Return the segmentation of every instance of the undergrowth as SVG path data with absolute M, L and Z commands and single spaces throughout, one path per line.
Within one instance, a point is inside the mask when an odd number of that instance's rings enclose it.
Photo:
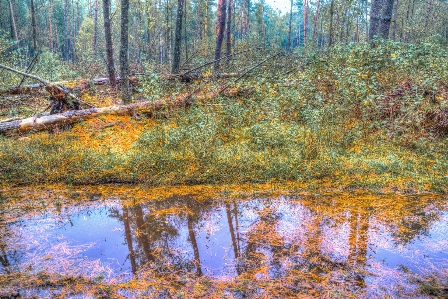
M 153 120 L 110 117 L 78 124 L 74 128 L 56 134 L 42 133 L 19 138 L 1 137 L 0 150 L 0 178 L 4 184 L 24 184 L 55 183 L 84 184 L 118 182 L 144 183 L 152 185 L 245 183 L 260 183 L 272 181 L 293 181 L 306 183 L 311 190 L 322 186 L 377 189 L 392 187 L 409 191 L 423 190 L 446 191 L 448 180 L 447 138 L 448 134 L 448 53 L 436 40 L 416 45 L 387 42 L 378 42 L 373 48 L 367 44 L 354 44 L 333 48 L 328 54 L 300 53 L 296 70 L 288 75 L 268 78 L 256 75 L 237 85 L 245 94 L 234 98 L 216 98 L 213 103 L 196 103 L 189 108 L 176 111 L 165 111 L 153 116 Z M 99 122 L 121 124 L 112 128 L 108 126 L 97 126 Z M 128 126 L 134 128 L 127 134 Z

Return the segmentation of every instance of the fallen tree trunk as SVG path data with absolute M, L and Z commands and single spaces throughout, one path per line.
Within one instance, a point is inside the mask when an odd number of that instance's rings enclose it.
M 203 101 L 212 99 L 218 95 L 218 93 L 211 92 L 204 95 L 193 97 L 192 95 L 182 96 L 172 99 L 153 101 L 155 102 L 143 102 L 127 105 L 118 105 L 100 108 L 94 108 L 82 110 L 73 110 L 41 117 L 32 117 L 24 119 L 4 122 L 0 122 L 0 134 L 15 133 L 23 133 L 31 131 L 40 131 L 71 124 L 81 121 L 105 115 L 135 115 L 135 113 L 140 113 L 151 114 L 163 109 L 170 109 L 189 106 L 195 101 Z M 238 94 L 238 89 L 229 89 L 224 96 L 233 96 Z
M 242 74 L 238 73 L 222 73 L 210 75 L 193 73 L 188 73 L 190 74 L 170 74 L 162 77 L 163 79 L 168 80 L 179 80 L 183 82 L 187 82 L 188 83 L 194 80 L 200 80 L 212 76 L 216 78 L 235 78 L 240 76 Z
M 96 85 L 102 85 L 109 84 L 109 78 L 96 78 L 91 80 L 85 79 L 76 80 L 72 81 L 67 81 L 53 82 L 50 84 L 61 86 L 74 85 L 73 90 L 78 91 L 83 91 L 89 88 L 91 84 Z M 14 87 L 1 91 L 0 90 L 0 95 L 4 96 L 7 95 L 14 95 L 31 93 L 35 91 L 38 91 L 45 87 L 45 85 L 41 83 L 32 84 L 18 87 Z M 138 77 L 130 77 L 131 84 L 138 84 Z M 117 77 L 116 82 L 120 82 L 120 77 Z

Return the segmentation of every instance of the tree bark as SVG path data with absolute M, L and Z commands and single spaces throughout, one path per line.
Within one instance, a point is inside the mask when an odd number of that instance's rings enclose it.
M 393 0 L 372 0 L 371 4 L 370 21 L 369 40 L 371 40 L 376 36 L 384 39 L 388 39 L 389 35 L 390 25 L 392 17 L 393 5 Z
M 33 41 L 32 55 L 30 56 L 34 56 L 37 51 L 37 35 L 36 24 L 35 11 L 34 0 L 30 0 L 31 14 L 32 33 Z
M 104 22 L 105 36 L 106 46 L 107 60 L 106 58 L 107 63 L 108 73 L 110 85 L 115 88 L 116 83 L 116 79 L 114 62 L 113 53 L 113 46 L 111 33 L 110 20 L 109 12 L 110 10 L 110 0 L 103 0 L 103 10 Z
M 308 11 L 308 1 L 306 0 L 304 0 L 304 46 L 306 46 L 307 36 L 307 27 Z
M 397 20 L 397 16 L 399 0 L 396 0 L 394 7 L 393 14 L 393 26 L 392 37 L 393 41 L 396 41 L 396 34 Z
M 67 0 L 65 0 L 64 5 L 64 11 L 63 30 L 63 42 L 64 40 L 63 47 L 63 56 L 66 61 L 70 60 L 69 59 L 69 46 L 70 42 L 68 28 L 69 18 L 68 20 L 69 12 L 69 1 Z
M 53 10 L 53 0 L 49 0 L 49 17 L 48 15 L 49 21 L 49 46 L 50 52 L 53 52 L 53 28 L 52 24 Z
M 290 51 L 291 51 L 292 46 L 291 42 L 292 26 L 292 18 L 293 2 L 295 1 L 291 0 L 290 3 L 291 4 L 290 7 L 289 25 L 288 40 L 287 50 Z
M 98 0 L 95 0 L 94 7 L 94 32 L 93 37 L 92 48 L 95 55 L 97 51 L 98 27 Z
M 334 9 L 334 1 L 336 0 L 331 0 L 330 7 L 330 18 L 329 35 L 329 46 L 330 48 L 333 44 L 333 29 Z M 371 0 L 373 1 L 375 0 Z
M 231 33 L 232 15 L 232 0 L 228 0 L 227 16 L 226 31 L 226 56 L 229 56 L 231 53 L 232 36 Z
M 121 37 L 120 60 L 121 92 L 121 95 L 123 103 L 126 104 L 130 103 L 131 99 L 130 98 L 129 73 L 129 62 L 128 39 L 128 27 L 129 23 L 128 19 L 129 11 L 129 0 L 121 0 Z
M 36 132 L 50 129 L 55 127 L 73 124 L 80 121 L 106 115 L 131 115 L 135 113 L 143 113 L 150 114 L 163 109 L 170 109 L 189 106 L 195 101 L 202 101 L 214 99 L 219 93 L 211 92 L 204 95 L 193 97 L 191 95 L 178 97 L 173 99 L 164 99 L 151 102 L 143 102 L 127 105 L 119 105 L 100 108 L 94 108 L 82 110 L 76 110 L 68 111 L 63 113 L 50 115 L 37 118 L 33 117 L 20 120 L 16 120 L 5 122 L 0 122 L 0 134 L 17 133 L 22 133 L 32 131 Z M 234 96 L 238 94 L 238 89 L 230 89 L 223 95 L 228 96 Z
M 181 50 L 182 28 L 183 12 L 184 4 L 184 0 L 178 0 L 178 5 L 176 22 L 175 35 L 175 40 L 173 57 L 172 72 L 174 74 L 178 74 L 179 72 L 181 54 Z
M 318 0 L 317 4 L 316 11 L 314 18 L 313 26 L 312 39 L 315 40 L 316 32 L 317 28 L 317 24 L 319 13 L 320 4 L 320 0 Z
M 394 0 L 384 0 L 383 5 L 383 10 L 381 16 L 379 32 L 380 36 L 384 39 L 388 39 L 389 37 L 390 26 L 392 18 L 393 6 Z
M 215 71 L 219 71 L 219 65 L 220 67 L 219 60 L 221 57 L 222 46 L 226 21 L 226 0 L 218 0 L 217 22 L 216 25 L 216 41 L 215 56 L 215 60 L 217 60 L 214 67 Z
M 427 8 L 425 18 L 425 25 L 424 29 L 426 33 L 426 31 L 428 26 L 428 22 L 431 10 L 431 5 L 432 1 L 430 0 L 428 0 L 427 4 Z
M 17 30 L 15 20 L 13 7 L 12 2 L 13 1 L 9 0 L 10 13 L 12 28 L 13 28 L 14 36 L 18 44 L 18 42 L 19 42 Z

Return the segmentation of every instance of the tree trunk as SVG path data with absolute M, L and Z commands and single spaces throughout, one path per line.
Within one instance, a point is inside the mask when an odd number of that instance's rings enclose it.
M 232 36 L 231 33 L 232 15 L 232 0 L 228 0 L 227 18 L 226 31 L 226 56 L 229 56 L 231 53 Z
M 426 13 L 425 18 L 425 26 L 424 28 L 425 32 L 427 31 L 428 23 L 429 18 L 431 10 L 431 2 L 433 1 L 429 0 L 428 0 Z
M 110 85 L 115 88 L 116 83 L 116 79 L 114 63 L 113 52 L 113 46 L 111 33 L 110 20 L 109 12 L 110 10 L 110 0 L 103 0 L 103 5 L 104 27 L 105 31 L 106 51 L 107 55 L 106 58 Z
M 95 55 L 97 51 L 98 27 L 98 0 L 95 0 L 94 7 L 94 30 L 92 48 Z
M 215 60 L 219 60 L 221 57 L 222 46 L 226 21 L 226 0 L 218 0 L 217 22 L 216 25 L 216 41 L 215 56 Z M 216 72 L 217 71 L 219 70 L 219 61 L 217 61 L 214 68 Z
M 121 0 L 121 32 L 120 61 L 121 91 L 122 102 L 126 104 L 131 102 L 130 96 L 129 75 L 129 62 L 128 39 L 128 29 L 129 21 L 128 23 L 129 5 L 129 0 Z
M 334 1 L 336 0 L 331 0 L 330 7 L 330 18 L 329 35 L 329 46 L 330 48 L 333 44 L 333 30 L 334 8 Z
M 393 26 L 392 37 L 393 41 L 396 41 L 396 34 L 397 20 L 397 16 L 399 0 L 396 0 L 394 7 L 393 18 Z
M 53 0 L 49 0 L 49 17 L 48 15 L 49 21 L 49 46 L 50 52 L 53 52 L 53 29 L 52 25 L 53 11 Z
M 205 13 L 204 26 L 204 56 L 208 55 L 207 54 L 208 40 L 208 31 L 209 13 L 209 0 L 206 0 L 206 5 L 205 9 L 206 9 Z
M 178 0 L 178 5 L 176 21 L 175 36 L 175 40 L 173 57 L 172 72 L 174 74 L 178 74 L 180 65 L 181 53 L 182 31 L 183 10 L 184 8 L 184 0 Z
M 34 56 L 37 51 L 37 37 L 36 24 L 35 11 L 34 0 L 30 0 L 31 14 L 32 33 L 33 41 L 32 55 L 30 56 Z
M 63 56 L 64 60 L 68 61 L 69 59 L 69 46 L 70 42 L 69 35 L 68 27 L 69 19 L 69 2 L 70 1 L 66 0 L 64 2 L 64 11 L 63 30 Z
M 306 46 L 307 36 L 307 27 L 308 11 L 308 0 L 304 0 L 304 46 Z
M 383 5 L 383 10 L 381 15 L 379 31 L 379 35 L 384 39 L 388 39 L 389 37 L 390 26 L 392 18 L 393 6 L 394 0 L 384 0 Z
M 370 15 L 370 23 L 369 36 L 369 40 L 371 40 L 380 33 L 380 23 L 381 15 L 382 1 L 384 0 L 372 0 L 371 2 Z
M 292 33 L 292 17 L 293 5 L 294 1 L 292 0 L 290 2 L 291 5 L 290 6 L 289 24 L 288 41 L 287 50 L 290 51 L 291 51 L 292 47 L 291 35 Z
M 318 0 L 317 4 L 316 11 L 314 18 L 313 26 L 312 39 L 315 40 L 317 27 L 317 23 L 319 14 L 320 2 L 320 0 Z
M 11 24 L 13 29 L 15 40 L 16 38 L 17 43 L 19 42 L 17 30 L 15 20 L 13 7 L 12 2 L 12 0 L 9 0 L 10 14 L 11 20 Z
M 210 100 L 217 97 L 218 93 L 211 92 L 204 95 L 199 95 L 194 98 L 191 96 L 180 96 L 174 99 L 163 99 L 153 102 L 146 101 L 134 104 L 99 108 L 94 108 L 82 110 L 68 111 L 63 113 L 45 116 L 38 118 L 33 117 L 25 119 L 5 122 L 0 122 L 0 134 L 5 134 L 13 132 L 22 133 L 30 131 L 41 131 L 51 129 L 49 128 L 72 124 L 80 121 L 106 115 L 127 115 L 135 113 L 143 113 L 150 114 L 165 109 L 170 109 L 184 107 L 191 105 L 195 100 L 200 101 Z M 237 95 L 239 91 L 235 88 L 224 93 L 225 96 L 233 96 Z

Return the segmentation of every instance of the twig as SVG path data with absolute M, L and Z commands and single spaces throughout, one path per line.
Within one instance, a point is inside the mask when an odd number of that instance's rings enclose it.
M 35 56 L 28 67 L 27 68 L 26 73 L 30 72 L 34 67 L 35 66 L 35 62 L 37 62 L 37 59 L 39 55 L 39 53 L 35 55 Z M 24 81 L 25 81 L 26 77 L 27 76 L 23 76 L 22 80 L 21 81 L 17 87 L 15 88 L 20 88 Z
M 236 79 L 235 79 L 233 83 L 235 83 L 241 79 L 247 74 L 267 61 L 271 59 L 276 57 L 282 53 L 280 52 L 278 52 L 278 53 L 269 57 L 252 67 L 245 71 L 241 76 Z M 218 91 L 218 94 L 222 93 L 224 91 L 230 86 L 230 83 L 227 83 L 222 89 Z
M 224 59 L 228 59 L 233 56 L 234 56 L 248 52 L 255 50 L 253 49 L 249 49 L 251 50 L 247 50 L 234 53 L 230 54 L 231 55 L 224 56 L 219 59 L 214 60 L 201 65 L 188 71 L 183 73 L 179 75 L 181 77 L 186 75 L 192 72 L 202 68 L 209 65 L 213 64 L 219 61 Z M 261 49 L 261 47 L 257 47 L 259 48 L 254 48 L 257 49 Z

